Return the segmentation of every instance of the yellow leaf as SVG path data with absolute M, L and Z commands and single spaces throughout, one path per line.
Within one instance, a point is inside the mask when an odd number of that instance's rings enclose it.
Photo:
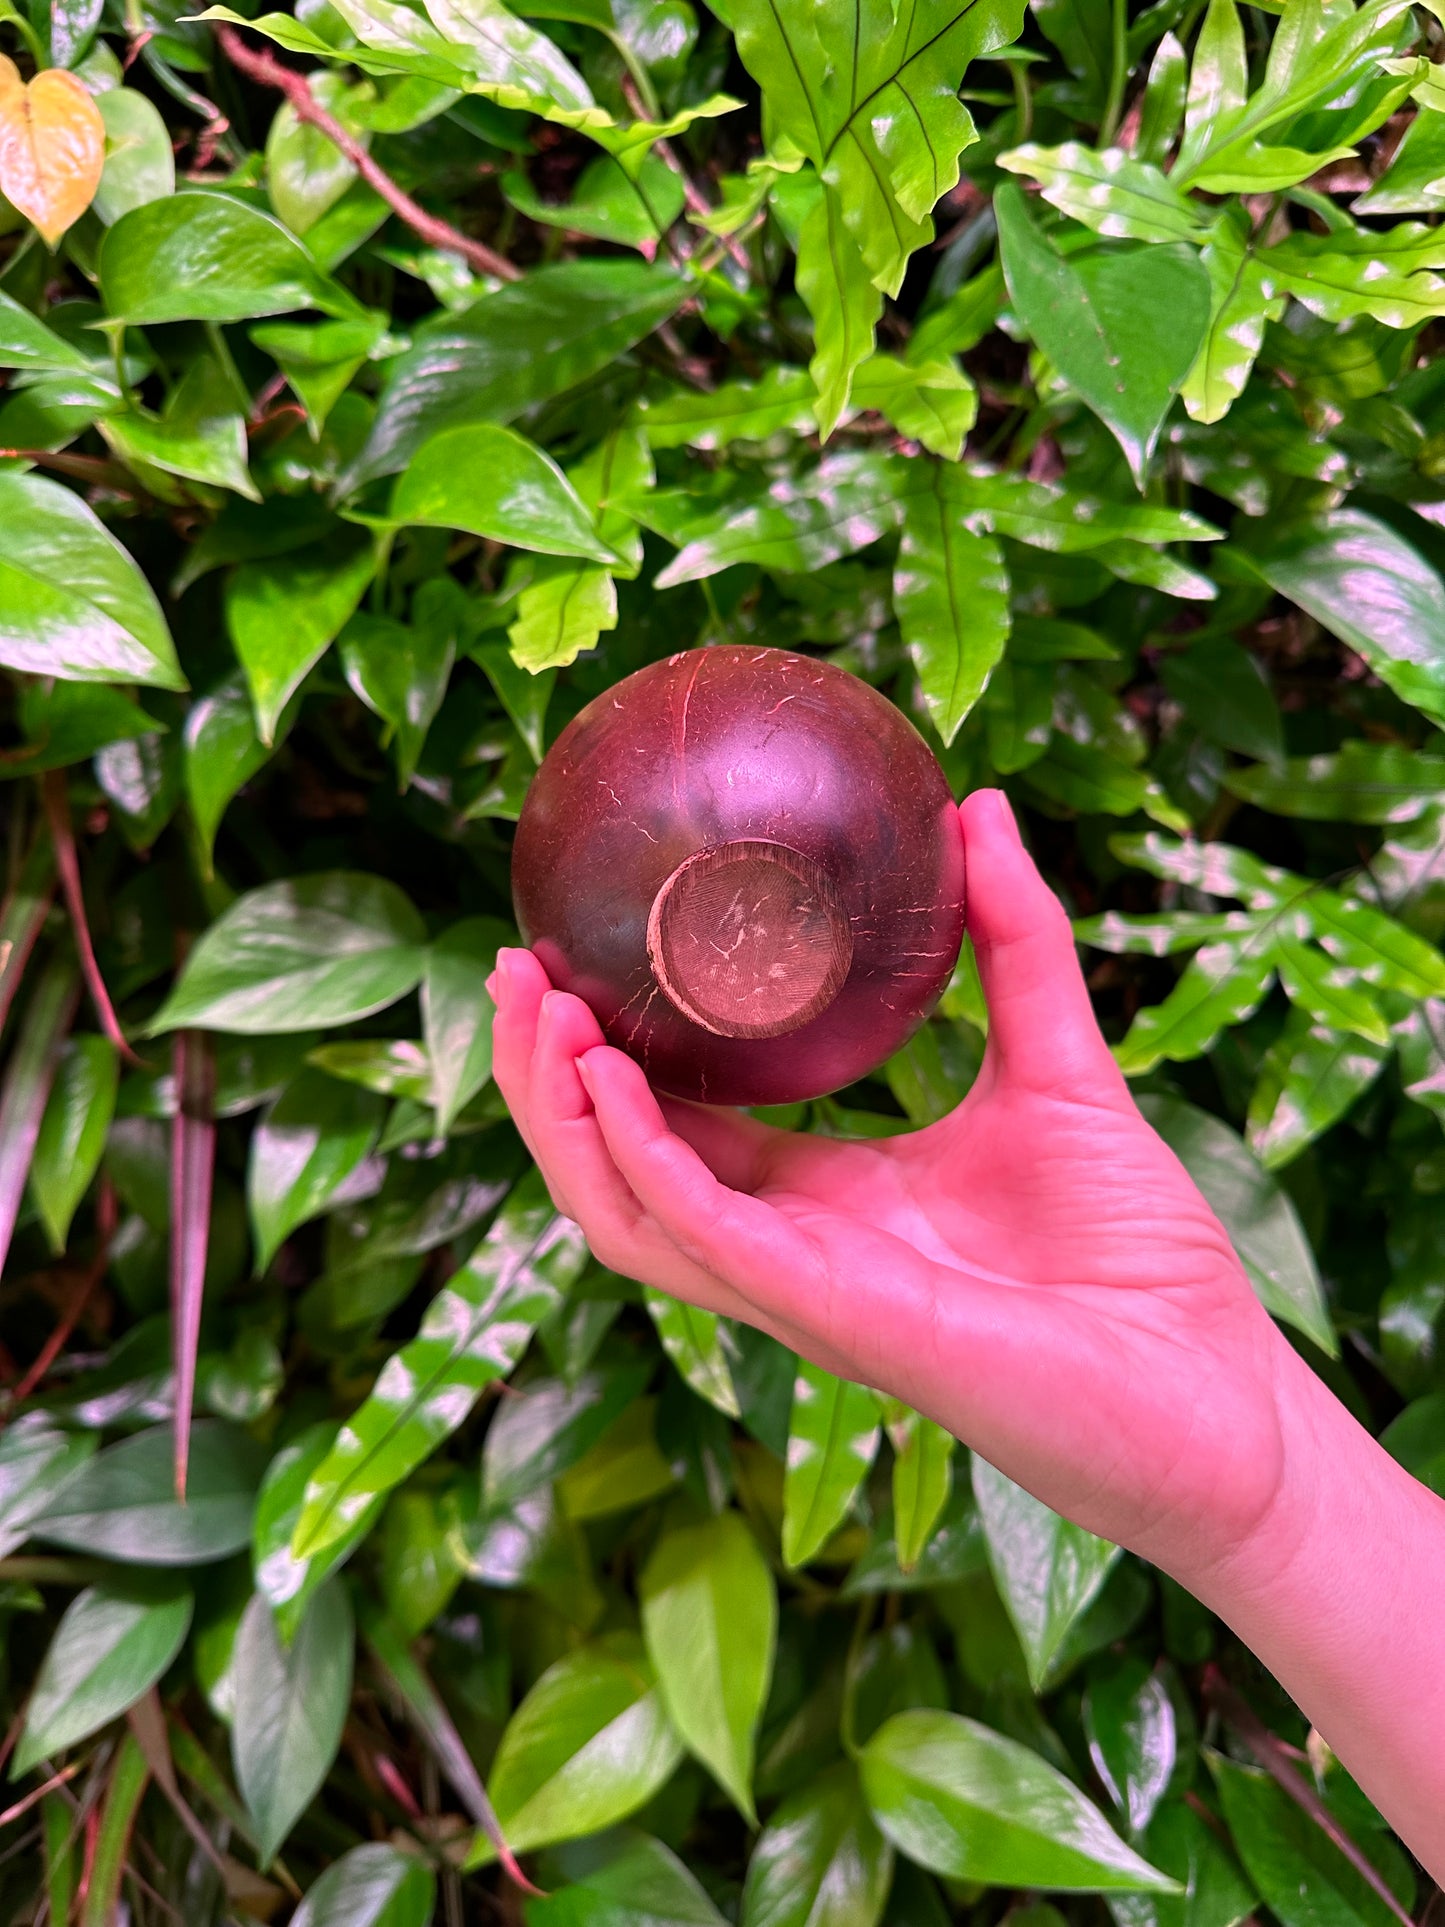
M 12 60 L 0 54 L 0 193 L 33 223 L 50 247 L 89 207 L 99 183 L 104 161 L 104 122 L 91 96 L 75 76 L 58 68 L 40 72 L 26 85 Z

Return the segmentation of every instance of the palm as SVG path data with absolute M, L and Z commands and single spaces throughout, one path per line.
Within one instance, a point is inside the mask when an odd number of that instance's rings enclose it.
M 1275 1489 L 1278 1451 L 1268 1390 L 1275 1340 L 1216 1219 L 1177 1161 L 1139 1114 L 1095 1026 L 1063 916 L 1006 823 L 973 799 L 964 808 L 973 932 L 991 1013 L 990 1047 L 975 1087 L 953 1115 L 914 1135 L 860 1145 L 774 1131 L 740 1115 L 656 1100 L 632 1061 L 605 1047 L 592 1015 L 574 998 L 551 995 L 537 961 L 527 956 L 497 1018 L 497 1075 L 562 1208 L 578 1219 L 603 1262 L 701 1305 L 755 1323 L 828 1368 L 904 1398 L 944 1424 L 1060 1511 L 1158 1558 L 1208 1505 L 1225 1534 L 1251 1526 Z

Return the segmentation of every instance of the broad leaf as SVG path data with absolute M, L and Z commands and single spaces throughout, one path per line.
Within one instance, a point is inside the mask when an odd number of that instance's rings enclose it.
M 985 688 L 1004 651 L 1010 628 L 1008 578 L 997 541 L 969 526 L 964 517 L 970 501 L 966 471 L 940 464 L 932 471 L 933 488 L 910 495 L 906 503 L 892 594 L 903 638 L 917 670 L 931 718 L 944 742 L 950 743 Z
M 559 1660 L 543 1674 L 517 1708 L 503 1734 L 489 1777 L 488 1794 L 509 1844 L 516 1852 L 596 1832 L 629 1816 L 648 1801 L 671 1776 L 681 1757 L 681 1748 L 662 1711 L 651 1667 L 635 1634 L 614 1633 Z
M 416 985 L 424 968 L 424 930 L 415 910 L 396 885 L 379 878 L 335 871 L 262 886 L 239 898 L 196 944 L 173 991 L 152 1025 L 155 1031 L 188 1026 L 244 1033 L 306 1030 L 352 1021 L 388 1006 Z
M 96 1435 L 88 1432 L 69 1433 L 59 1428 L 44 1413 L 28 1412 L 15 1419 L 0 1437 L 0 1557 L 6 1556 L 26 1541 L 30 1520 L 46 1509 L 67 1481 L 95 1453 Z
M 108 230 L 99 254 L 99 273 L 109 316 L 135 326 L 187 320 L 229 322 L 314 308 L 333 313 L 351 312 L 356 304 L 320 272 L 312 256 L 276 219 L 246 202 L 220 193 L 188 190 L 132 208 Z
M 168 197 L 175 192 L 176 166 L 170 135 L 162 116 L 148 96 L 133 88 L 120 86 L 100 94 L 96 102 L 105 128 L 106 150 L 104 166 L 94 200 L 95 212 L 108 227 L 134 208 Z
M 26 84 L 12 60 L 0 54 L 0 194 L 33 224 L 51 249 L 89 207 L 100 180 L 104 159 L 105 127 L 93 98 L 76 76 L 57 68 L 43 69 Z
M 98 1168 L 115 1104 L 119 1075 L 119 1056 L 109 1039 L 92 1034 L 69 1038 L 56 1072 L 31 1161 L 29 1185 L 54 1252 L 64 1251 L 72 1218 Z
M 1147 1827 L 1174 1774 L 1178 1742 L 1175 1708 L 1164 1679 L 1141 1658 L 1130 1658 L 1094 1675 L 1085 1691 L 1082 1713 L 1092 1763 L 1133 1836 Z
M 900 1851 L 919 1864 L 952 1878 L 995 1884 L 1092 1892 L 1173 1890 L 1173 1883 L 1118 1838 L 1099 1812 L 1070 1782 L 1029 1749 L 975 1722 L 945 1711 L 915 1710 L 894 1715 L 868 1742 L 861 1754 L 862 1785 L 877 1824 Z
M 662 1536 L 642 1572 L 639 1583 L 644 1637 L 668 1718 L 691 1752 L 705 1764 L 749 1821 L 754 1817 L 751 1788 L 756 1732 L 772 1674 L 778 1605 L 773 1577 L 751 1531 L 737 1512 L 727 1511 L 700 1525 L 676 1529 Z
M 214 1421 L 200 1421 L 191 1430 L 186 1503 L 176 1500 L 170 1429 L 159 1425 L 107 1447 L 68 1480 L 31 1524 L 35 1536 L 94 1555 L 142 1566 L 191 1566 L 218 1561 L 248 1544 L 263 1455 L 243 1430 Z
M 1421 754 L 1398 745 L 1357 741 L 1347 743 L 1336 753 L 1287 760 L 1280 768 L 1260 767 L 1229 772 L 1224 781 L 1231 793 L 1272 813 L 1314 820 L 1383 824 L 1410 822 L 1445 795 L 1445 757 Z
M 429 949 L 421 992 L 423 1027 L 432 1070 L 432 1093 L 439 1132 L 448 1133 L 459 1111 L 489 1082 L 492 1066 L 492 1025 L 495 1007 L 485 986 L 500 948 L 517 940 L 511 927 L 494 918 L 469 918 L 450 927 Z
M 274 746 L 265 745 L 256 732 L 254 708 L 242 677 L 234 674 L 192 705 L 186 719 L 183 748 L 184 782 L 205 871 L 209 878 L 215 838 L 227 805 L 248 780 L 265 766 Z M 288 710 L 276 725 L 275 740 L 278 745 L 288 732 L 295 713 Z
M 0 664 L 26 673 L 97 682 L 141 683 L 174 690 L 186 687 L 158 602 L 133 560 L 78 494 L 35 475 L 0 472 Z
M 1163 242 L 1197 240 L 1201 224 L 1200 211 L 1157 168 L 1115 147 L 1099 152 L 1073 141 L 1051 149 L 1030 143 L 1000 155 L 999 166 L 1038 181 L 1044 199 L 1105 238 Z
M 730 1365 L 731 1331 L 716 1314 L 644 1284 L 641 1294 L 664 1350 L 695 1393 L 730 1418 L 738 1417 L 738 1397 Z
M 256 1830 L 260 1864 L 268 1864 L 324 1782 L 338 1750 L 351 1694 L 354 1636 L 350 1599 L 343 1583 L 332 1582 L 314 1595 L 288 1647 L 281 1644 L 269 1602 L 260 1594 L 254 1595 L 241 1621 L 235 1648 L 235 1693 L 232 1746 L 237 1782 Z
M 1333 1356 L 1338 1349 L 1314 1259 L 1290 1199 L 1249 1152 L 1237 1135 L 1222 1121 L 1175 1098 L 1151 1094 L 1138 1098 L 1139 1109 L 1175 1152 L 1224 1225 L 1262 1303 L 1274 1315 L 1295 1326 Z
M 838 1377 L 807 1361 L 801 1361 L 794 1387 L 787 1448 L 782 1540 L 785 1563 L 799 1567 L 813 1558 L 844 1519 L 876 1456 L 880 1438 L 880 1405 L 876 1392 Z
M 259 738 L 267 746 L 274 744 L 284 709 L 307 675 L 355 611 L 375 571 L 376 559 L 371 542 L 357 534 L 341 535 L 295 555 L 243 563 L 229 579 L 225 592 L 226 624 L 253 697 Z
M 264 1271 L 285 1239 L 300 1225 L 319 1215 L 372 1151 L 380 1133 L 385 1107 L 379 1098 L 353 1091 L 319 1071 L 305 1070 L 287 1088 L 252 1134 L 247 1181 L 247 1196 L 257 1271 Z
M 662 589 L 711 576 L 739 563 L 752 562 L 771 569 L 808 572 L 877 540 L 896 523 L 895 476 L 882 459 L 864 452 L 828 455 L 809 475 L 776 483 L 719 508 L 698 507 L 673 518 L 662 532 L 678 544 L 679 553 L 656 577 L 654 587 Z M 643 514 L 655 522 L 661 505 L 654 503 Z
M 1391 1056 L 1391 1048 L 1316 1022 L 1306 1010 L 1296 1008 L 1263 1060 L 1249 1106 L 1246 1138 L 1249 1148 L 1267 1170 L 1281 1169 L 1347 1112 L 1378 1077 Z M 1407 1076 L 1402 1045 L 1402 1074 Z
M 327 1869 L 313 1885 L 292 1918 L 291 1927 L 429 1927 L 433 1914 L 436 1877 L 425 1861 L 384 1843 L 370 1843 L 351 1849 Z
M 1153 1863 L 1178 1881 L 1183 1891 L 1176 1895 L 1110 1895 L 1107 1903 L 1118 1927 L 1235 1927 L 1253 1913 L 1255 1894 L 1212 1822 L 1181 1801 L 1166 1803 L 1137 1842 Z
M 419 619 L 407 626 L 388 617 L 359 612 L 351 618 L 338 639 L 338 655 L 349 686 L 393 731 L 400 785 L 404 790 L 412 781 L 429 729 L 442 704 L 455 658 L 455 624 Z
M 526 1927 L 724 1927 L 723 1917 L 680 1859 L 659 1840 L 628 1828 L 559 1849 L 545 1858 L 542 1874 L 549 1893 L 526 1903 Z
M 459 529 L 519 548 L 555 555 L 578 555 L 603 563 L 619 559 L 598 533 L 585 505 L 552 459 L 515 431 L 493 422 L 479 422 L 442 431 L 421 445 L 394 487 L 390 514 L 398 524 Z
M 1209 320 L 1210 282 L 1194 251 L 1183 243 L 1104 247 L 1065 257 L 1035 223 L 1018 188 L 1011 183 L 1000 188 L 996 197 L 1004 270 L 1015 309 L 1040 349 L 1115 435 L 1141 490 L 1165 415 L 1194 362 Z
M 58 1623 L 33 1687 L 11 1771 L 16 1778 L 122 1715 L 156 1683 L 179 1653 L 191 1620 L 193 1598 L 189 1589 L 177 1582 L 143 1582 L 139 1576 L 118 1578 L 86 1588 L 72 1600 Z
M 749 1861 L 741 1914 L 742 1927 L 876 1927 L 882 1916 L 893 1871 L 893 1850 L 869 1814 L 852 1764 L 838 1764 L 780 1804 L 759 1836 Z
M 1252 933 L 1240 941 L 1231 939 L 1202 947 L 1162 1004 L 1138 1012 L 1125 1039 L 1115 1049 L 1115 1058 L 1128 1076 L 1151 1070 L 1164 1059 L 1182 1061 L 1201 1056 L 1212 1047 L 1223 1030 L 1252 1014 L 1267 996 L 1275 974 L 1275 950 L 1262 933 Z
M 500 1509 L 553 1480 L 578 1463 L 642 1391 L 651 1368 L 644 1362 L 589 1370 L 572 1383 L 560 1378 L 538 1378 L 520 1390 L 499 1410 L 488 1429 L 482 1460 L 482 1496 L 485 1509 Z
M 994 1580 L 1024 1651 L 1032 1684 L 1038 1692 L 1048 1683 L 1072 1628 L 1098 1595 L 1121 1549 L 1059 1516 L 976 1454 L 972 1458 L 972 1483 Z

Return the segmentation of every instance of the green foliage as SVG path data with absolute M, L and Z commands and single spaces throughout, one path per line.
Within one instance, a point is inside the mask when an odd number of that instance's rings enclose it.
M 722 640 L 814 651 L 870 681 L 924 731 L 956 792 L 1000 782 L 1073 917 L 1102 1024 L 1144 1110 L 1215 1207 L 1265 1305 L 1401 1464 L 1445 1492 L 1445 1307 L 1438 1202 L 1445 1185 L 1445 474 L 1445 120 L 1435 22 L 1397 0 L 920 2 L 910 9 L 795 0 L 340 0 L 242 20 L 137 1 L 0 0 L 0 52 L 77 72 L 104 121 L 105 163 L 91 206 L 52 249 L 0 201 L 0 673 L 9 703 L 0 931 L 1 1599 L 16 1800 L 61 1772 L 0 1853 L 0 1923 L 285 1919 L 295 1927 L 408 1927 L 502 1916 L 536 1927 L 1087 1927 L 1235 1927 L 1262 1907 L 1284 1927 L 1373 1927 L 1416 1899 L 1405 1855 L 1302 1719 L 1204 1609 L 1131 1556 L 1058 1518 L 919 1414 L 798 1359 L 780 1343 L 605 1271 L 549 1199 L 492 1081 L 490 970 L 511 940 L 510 831 L 545 749 L 581 706 L 648 661 Z M 945 1116 L 979 1074 L 988 1016 L 968 952 L 936 1016 L 879 1075 L 774 1121 L 831 1136 L 880 1137 Z M 1293 1804 L 1205 1691 L 1207 1661 L 1311 1769 L 1322 1806 Z M 336 124 L 322 127 L 254 70 L 273 45 Z M 195 1386 L 185 1493 L 175 1490 L 177 1407 Z

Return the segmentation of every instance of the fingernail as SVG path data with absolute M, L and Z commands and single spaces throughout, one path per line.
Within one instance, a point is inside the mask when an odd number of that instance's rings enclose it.
M 592 1074 L 586 1058 L 582 1056 L 575 1060 L 578 1075 L 590 1098 L 595 1099 L 595 1093 Z
M 555 1022 L 559 1015 L 563 993 L 553 990 L 549 990 L 543 994 L 539 1011 L 540 1017 L 544 1022 L 551 1023 Z
M 1006 829 L 1017 839 L 1019 835 L 1017 820 L 1007 795 L 1002 789 L 993 788 L 984 792 L 996 814 L 1000 825 Z

